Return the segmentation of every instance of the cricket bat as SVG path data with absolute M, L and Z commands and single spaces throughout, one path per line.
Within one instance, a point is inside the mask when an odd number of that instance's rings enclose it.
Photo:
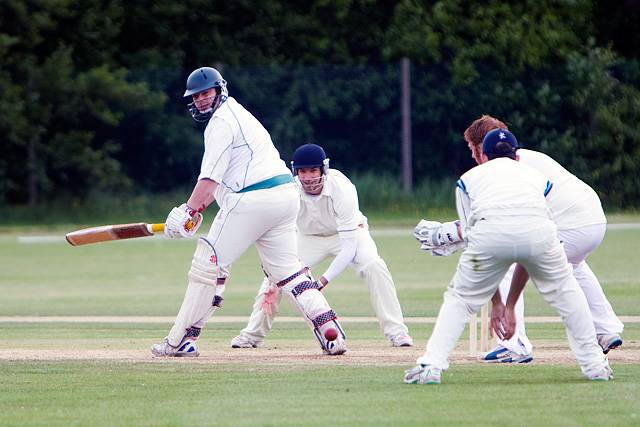
M 132 224 L 125 224 L 109 225 L 87 228 L 71 232 L 65 235 L 66 239 L 72 246 L 76 246 L 101 242 L 151 236 L 158 232 L 164 231 L 164 224 L 131 223 Z

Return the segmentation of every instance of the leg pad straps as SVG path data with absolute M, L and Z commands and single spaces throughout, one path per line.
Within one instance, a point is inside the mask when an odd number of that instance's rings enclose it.
M 297 298 L 300 295 L 305 291 L 311 289 L 316 289 L 320 290 L 321 288 L 317 281 L 304 281 L 295 286 L 292 290 L 292 292 L 293 296 Z
M 307 274 L 308 276 L 309 271 L 310 271 L 308 267 L 304 267 L 304 268 L 290 276 L 276 283 L 276 286 L 280 288 L 284 286 L 299 276 L 303 274 Z
M 321 326 L 328 322 L 338 319 L 336 313 L 332 310 L 330 310 L 326 312 L 321 314 L 314 319 L 313 320 L 314 327 L 319 330 Z

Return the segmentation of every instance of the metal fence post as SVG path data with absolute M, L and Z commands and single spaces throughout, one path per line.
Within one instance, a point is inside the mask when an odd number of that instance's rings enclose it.
M 412 192 L 412 159 L 411 112 L 410 67 L 410 60 L 404 56 L 401 61 L 401 133 L 402 155 L 402 178 L 403 190 L 406 192 Z

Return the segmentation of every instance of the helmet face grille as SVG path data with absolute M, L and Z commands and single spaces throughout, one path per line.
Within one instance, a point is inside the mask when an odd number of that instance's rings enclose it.
M 196 107 L 195 102 L 192 102 L 187 105 L 187 108 L 190 113 L 195 121 L 200 123 L 207 122 L 213 115 L 214 111 L 211 107 L 207 110 L 202 112 Z
M 306 193 L 316 195 L 314 194 L 319 194 L 324 186 L 325 178 L 326 180 L 326 176 L 323 172 L 319 177 L 302 179 L 299 178 L 300 185 Z

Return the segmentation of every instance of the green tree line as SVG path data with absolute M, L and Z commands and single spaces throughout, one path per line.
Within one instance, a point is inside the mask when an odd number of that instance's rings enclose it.
M 505 120 L 525 147 L 544 150 L 597 189 L 608 207 L 625 208 L 640 206 L 640 34 L 636 28 L 640 15 L 638 2 L 570 1 L 426 1 L 318 0 L 298 1 L 112 0 L 4 0 L 0 5 L 0 206 L 37 205 L 56 199 L 85 200 L 97 194 L 129 195 L 170 191 L 193 184 L 202 152 L 202 130 L 189 117 L 182 96 L 187 75 L 195 68 L 206 65 L 220 68 L 232 94 L 265 124 L 285 161 L 297 145 L 309 141 L 324 145 L 336 166 L 348 172 L 400 176 L 400 58 L 410 58 L 414 176 L 416 183 L 454 177 L 473 165 L 461 134 L 469 123 L 485 112 Z

